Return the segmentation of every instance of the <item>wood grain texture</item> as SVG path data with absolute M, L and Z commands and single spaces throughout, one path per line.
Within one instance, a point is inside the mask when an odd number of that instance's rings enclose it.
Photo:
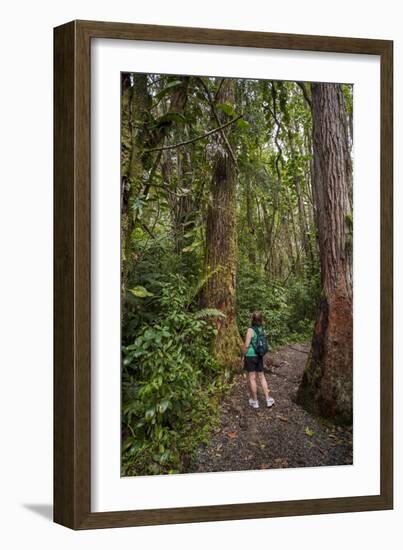
M 55 138 L 54 163 L 54 320 L 54 521 L 76 529 L 88 515 L 90 508 L 90 285 L 90 114 L 89 104 L 90 94 L 89 82 L 90 76 L 89 55 L 77 55 L 86 48 L 74 22 L 55 29 L 54 86 L 54 132 Z
M 76 508 L 75 473 L 76 469 L 75 448 L 75 397 L 74 350 L 75 346 L 74 335 L 74 195 L 72 185 L 74 181 L 74 113 L 74 25 L 70 24 L 55 32 L 54 39 L 54 521 L 69 526 L 74 526 L 74 512 Z
M 381 387 L 381 492 L 386 498 L 393 509 L 393 42 L 389 42 L 385 47 L 381 60 L 381 172 L 381 202 L 380 207 L 381 229 L 381 278 L 380 282 L 381 290 Z
M 84 33 L 94 38 L 109 38 L 135 40 L 143 40 L 167 42 L 175 42 L 246 47 L 332 52 L 344 53 L 373 54 L 381 55 L 389 41 L 368 39 L 290 34 L 249 31 L 199 28 L 135 24 L 111 22 L 89 21 L 77 21 L 76 23 Z
M 74 529 L 82 529 L 225 520 L 389 509 L 393 507 L 393 291 L 392 207 L 393 198 L 393 43 L 389 41 L 351 38 L 264 33 L 257 32 L 83 21 L 73 21 L 54 29 L 54 340 L 54 521 Z M 381 61 L 381 349 L 381 495 L 295 501 L 95 513 L 91 513 L 91 436 L 91 377 L 91 359 L 90 224 L 91 220 L 90 171 L 90 54 L 92 38 L 105 38 L 219 45 L 380 55 Z

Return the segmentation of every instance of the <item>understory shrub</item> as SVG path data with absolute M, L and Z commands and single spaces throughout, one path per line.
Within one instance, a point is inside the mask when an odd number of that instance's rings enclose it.
M 209 434 L 218 419 L 218 402 L 223 390 L 223 383 L 218 365 L 211 352 L 211 345 L 215 330 L 210 318 L 221 315 L 217 310 L 191 311 L 189 302 L 192 293 L 188 283 L 178 274 L 160 286 L 160 294 L 154 301 L 155 323 L 143 323 L 131 343 L 123 347 L 122 383 L 122 429 L 123 433 L 122 464 L 122 475 L 139 475 L 173 473 L 184 471 L 194 452 L 202 442 L 207 442 Z
M 319 273 L 294 275 L 285 282 L 269 279 L 268 275 L 255 270 L 248 265 L 240 266 L 238 271 L 237 286 L 237 317 L 242 337 L 250 325 L 251 313 L 255 310 L 262 311 L 269 340 L 270 346 L 278 346 L 293 342 L 300 342 L 308 340 L 312 337 L 312 332 L 316 314 L 320 288 L 319 281 Z

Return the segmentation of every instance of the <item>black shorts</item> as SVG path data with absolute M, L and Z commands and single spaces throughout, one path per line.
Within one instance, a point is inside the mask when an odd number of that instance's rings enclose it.
M 248 372 L 263 372 L 263 358 L 258 356 L 250 356 L 252 357 L 245 356 L 244 359 L 244 369 Z

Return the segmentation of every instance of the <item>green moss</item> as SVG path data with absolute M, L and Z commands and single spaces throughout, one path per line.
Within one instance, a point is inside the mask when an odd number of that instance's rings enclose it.
M 234 322 L 229 326 L 223 327 L 218 334 L 214 343 L 214 354 L 219 363 L 221 364 L 224 370 L 226 369 L 235 370 L 240 368 L 241 362 L 241 347 L 242 341 L 240 337 L 238 329 Z

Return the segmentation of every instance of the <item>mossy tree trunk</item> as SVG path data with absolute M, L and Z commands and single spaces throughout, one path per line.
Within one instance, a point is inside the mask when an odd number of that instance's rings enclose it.
M 352 168 L 348 140 L 343 92 L 340 84 L 312 84 L 313 145 L 314 171 L 313 183 L 320 256 L 322 289 L 318 315 L 314 330 L 311 350 L 298 393 L 298 401 L 308 409 L 337 421 L 349 423 L 352 421 L 352 398 L 353 330 L 352 307 L 352 261 L 351 208 L 349 195 L 352 179 Z
M 214 158 L 209 202 L 207 215 L 206 236 L 205 268 L 207 279 L 201 298 L 203 307 L 210 307 L 219 309 L 225 314 L 225 318 L 217 324 L 218 331 L 214 345 L 214 353 L 224 368 L 236 368 L 240 361 L 240 348 L 241 340 L 236 321 L 235 310 L 236 259 L 237 247 L 236 222 L 236 190 L 237 176 L 235 163 L 229 147 L 233 147 L 233 128 L 227 132 L 227 142 L 217 134 L 216 149 Z M 228 104 L 235 108 L 235 95 L 234 80 L 226 79 L 221 83 L 216 99 L 217 104 Z M 226 121 L 227 117 L 223 112 L 220 116 L 222 122 Z
M 133 201 L 142 186 L 141 179 L 143 178 L 146 167 L 146 158 L 142 151 L 146 137 L 147 129 L 146 125 L 150 100 L 147 89 L 147 74 L 133 74 L 130 81 L 130 75 L 122 74 L 122 116 L 121 123 L 122 141 L 121 156 L 122 175 L 121 198 L 121 247 L 122 251 L 121 274 L 122 297 L 124 301 L 131 266 L 133 262 L 132 253 L 131 236 L 134 226 Z
M 177 253 L 181 255 L 183 249 L 191 243 L 191 239 L 184 237 L 193 227 L 195 207 L 192 195 L 190 192 L 192 180 L 192 172 L 191 155 L 187 147 L 181 147 L 176 150 L 176 160 L 178 184 L 180 191 L 180 196 L 171 196 L 173 216 L 173 225 L 176 248 Z M 189 83 L 191 82 L 190 77 L 186 76 L 179 78 L 182 83 L 176 89 L 171 102 L 171 111 L 184 114 L 188 96 Z M 176 129 L 175 135 L 178 142 L 189 139 L 188 125 Z M 189 254 L 185 254 L 185 261 L 189 260 Z
M 131 75 L 122 74 L 122 117 L 121 121 L 122 139 L 122 181 L 121 204 L 122 219 L 121 226 L 122 250 L 122 293 L 124 297 L 131 270 L 134 261 L 132 250 L 131 235 L 135 225 L 136 219 L 132 206 L 135 198 L 147 199 L 154 175 L 160 164 L 162 156 L 162 150 L 152 153 L 145 151 L 149 148 L 156 148 L 163 144 L 166 136 L 175 125 L 172 121 L 152 129 L 149 126 L 149 111 L 152 103 L 147 84 L 147 75 L 135 73 Z M 181 77 L 182 84 L 175 87 L 168 105 L 167 113 L 183 113 L 187 100 L 189 77 Z M 181 172 L 180 176 L 183 180 L 185 176 Z M 182 135 L 177 129 L 176 134 Z

